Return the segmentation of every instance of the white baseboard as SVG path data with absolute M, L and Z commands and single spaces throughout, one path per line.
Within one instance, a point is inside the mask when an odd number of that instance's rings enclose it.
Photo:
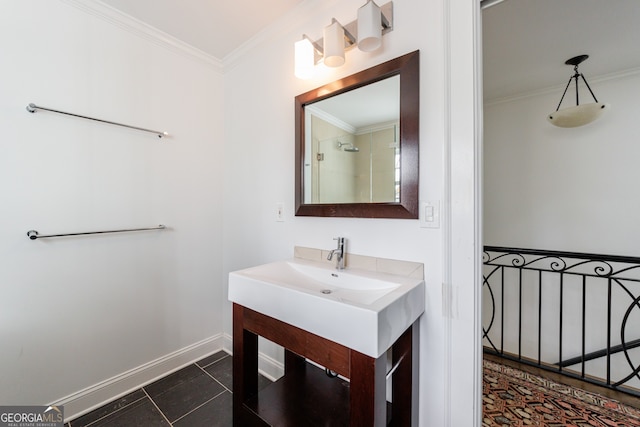
M 258 353 L 258 371 L 263 375 L 272 381 L 276 380 L 284 375 L 284 364 L 268 356 L 263 353 Z
M 233 347 L 226 345 L 226 335 L 218 334 L 147 363 L 65 397 L 49 405 L 64 406 L 65 418 L 65 423 L 89 412 L 109 402 L 127 394 L 209 355 L 224 349 Z
M 232 336 L 224 332 L 223 337 L 223 350 L 230 354 L 233 354 L 233 343 Z
M 284 375 L 284 364 L 269 356 L 259 351 L 258 358 L 258 371 L 270 380 L 274 381 Z M 223 334 L 223 350 L 232 355 L 233 353 L 232 337 L 228 334 Z

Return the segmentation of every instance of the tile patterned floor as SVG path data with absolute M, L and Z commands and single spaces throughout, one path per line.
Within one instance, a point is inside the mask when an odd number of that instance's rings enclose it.
M 216 353 L 103 406 L 66 424 L 65 427 L 124 427 L 141 426 L 186 427 L 232 427 L 232 357 L 221 351 Z M 259 388 L 261 389 L 272 382 L 259 374 Z M 634 406 L 640 408 L 637 398 L 633 398 Z M 554 425 L 544 423 L 531 425 Z M 615 394 L 620 397 L 625 395 Z
M 483 427 L 519 427 L 532 426 L 555 427 L 563 426 L 590 427 L 640 427 L 640 410 L 596 393 L 592 393 L 585 390 L 556 382 L 542 376 L 535 375 L 506 365 L 485 360 L 484 365 L 483 396 Z
M 103 406 L 66 424 L 67 427 L 129 427 L 134 426 L 215 427 L 232 426 L 232 357 L 221 351 L 199 361 Z M 267 386 L 270 381 L 261 375 L 259 379 L 261 386 Z

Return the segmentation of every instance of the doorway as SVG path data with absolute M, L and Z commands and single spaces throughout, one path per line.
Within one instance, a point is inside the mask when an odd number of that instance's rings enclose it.
M 482 19 L 483 23 L 484 103 L 484 148 L 483 234 L 485 245 L 516 249 L 512 262 L 530 264 L 533 254 L 518 250 L 523 248 L 558 260 L 555 268 L 563 272 L 571 270 L 570 260 L 548 251 L 590 255 L 590 262 L 602 258 L 606 260 L 639 257 L 637 246 L 640 230 L 632 214 L 640 208 L 640 199 L 628 196 L 634 192 L 633 182 L 640 178 L 633 161 L 640 153 L 633 140 L 639 129 L 636 118 L 640 111 L 633 95 L 640 87 L 640 49 L 635 42 L 640 36 L 637 23 L 640 18 L 640 5 L 634 0 L 623 0 L 613 3 L 594 0 L 504 0 L 483 3 Z M 565 322 L 574 307 L 577 318 L 586 317 L 574 335 L 560 324 L 537 326 L 545 333 L 554 334 L 551 345 L 533 341 L 532 353 L 526 352 L 527 342 L 501 343 L 499 349 L 531 358 L 545 359 L 544 351 L 552 351 L 559 364 L 573 355 L 584 356 L 605 348 L 610 353 L 625 342 L 624 334 L 632 341 L 640 336 L 638 330 L 608 330 L 606 309 L 602 321 L 595 322 L 596 312 L 588 306 L 601 304 L 608 299 L 606 293 L 583 297 L 581 280 L 575 292 L 565 278 L 564 287 L 552 299 L 565 300 L 565 305 L 575 302 L 564 314 Z M 583 54 L 589 55 L 589 60 L 579 66 L 599 99 L 614 104 L 614 108 L 598 121 L 577 128 L 556 128 L 545 120 L 556 108 L 574 67 L 565 65 L 566 59 Z M 610 298 L 613 308 L 622 307 L 623 314 L 610 316 L 610 323 L 622 322 L 625 311 L 638 325 L 640 313 L 632 307 L 634 299 L 640 292 L 626 284 L 621 297 Z M 515 322 L 538 324 L 540 314 L 535 311 L 529 314 L 515 313 Z M 622 363 L 632 367 L 640 365 L 640 353 L 625 351 Z M 573 344 L 562 344 L 564 335 L 586 336 Z M 487 325 L 488 296 L 483 295 L 483 328 Z M 589 92 L 581 86 L 581 104 L 590 99 Z M 592 279 L 584 280 L 585 288 L 599 287 Z M 546 291 L 534 289 L 530 301 Z M 606 32 L 594 31 L 594 21 Z M 544 319 L 563 317 L 555 312 Z M 492 320 L 499 322 L 506 314 L 500 314 Z

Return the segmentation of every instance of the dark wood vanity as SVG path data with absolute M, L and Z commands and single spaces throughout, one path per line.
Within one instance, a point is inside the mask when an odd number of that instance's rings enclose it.
M 393 372 L 392 377 L 392 404 L 386 401 L 387 356 L 371 357 L 281 321 L 233 303 L 233 425 L 238 427 L 259 426 L 289 426 L 293 427 L 332 426 L 411 426 L 412 390 L 412 327 L 410 326 L 391 347 Z M 258 392 L 258 335 L 285 347 L 285 373 L 283 377 Z M 339 377 L 331 378 L 323 370 L 305 361 L 306 358 L 348 379 L 349 383 Z

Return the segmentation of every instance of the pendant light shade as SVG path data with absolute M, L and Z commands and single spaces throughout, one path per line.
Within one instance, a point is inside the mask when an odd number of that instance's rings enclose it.
M 331 67 L 338 67 L 343 65 L 345 61 L 345 53 L 344 30 L 343 28 L 337 20 L 333 19 L 332 24 L 331 24 L 324 28 L 323 34 L 324 38 L 324 65 Z
M 369 0 L 367 3 L 358 9 L 357 20 L 357 32 L 358 38 L 357 42 L 359 49 L 366 52 L 371 52 L 381 47 L 382 41 L 381 8 L 372 0 Z
M 566 128 L 583 126 L 596 120 L 601 117 L 604 112 L 610 108 L 610 104 L 596 103 L 588 103 L 562 109 L 550 114 L 547 119 L 551 123 L 556 126 Z
M 583 126 L 596 120 L 602 116 L 604 112 L 610 108 L 611 105 L 598 102 L 585 77 L 578 70 L 578 65 L 587 59 L 589 55 L 581 55 L 568 59 L 565 64 L 574 66 L 574 75 L 571 76 L 555 112 L 551 113 L 547 116 L 547 120 L 553 125 L 566 128 Z M 570 85 L 573 79 L 575 83 L 576 106 L 560 109 L 560 107 Z M 579 98 L 579 88 L 578 86 L 580 77 L 593 98 L 594 102 L 580 105 Z

